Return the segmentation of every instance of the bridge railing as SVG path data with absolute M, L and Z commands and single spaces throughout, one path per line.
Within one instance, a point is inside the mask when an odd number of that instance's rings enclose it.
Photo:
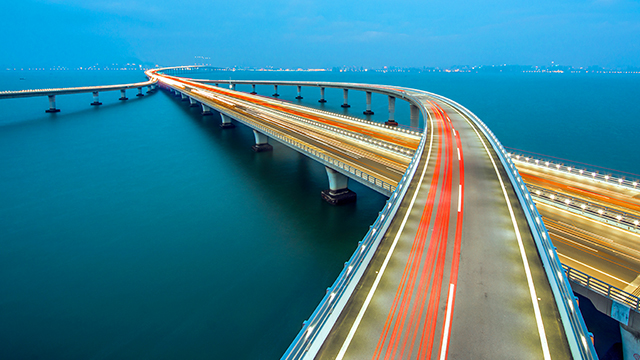
M 358 244 L 356 250 L 351 257 L 345 264 L 344 268 L 331 287 L 327 288 L 325 296 L 307 321 L 303 322 L 303 327 L 283 356 L 282 360 L 302 359 L 306 356 L 313 358 L 328 335 L 331 328 L 353 292 L 386 232 L 396 214 L 420 163 L 420 158 L 424 150 L 427 137 L 426 131 L 406 171 L 396 188 L 380 213 L 378 217 L 365 236 Z
M 580 198 L 573 197 L 568 195 L 531 184 L 525 184 L 536 201 L 541 201 L 577 214 L 589 217 L 595 220 L 607 223 L 614 226 L 627 230 L 635 232 L 640 232 L 640 218 L 631 214 L 612 208 L 593 203 Z
M 587 329 L 564 270 L 533 200 L 507 151 L 488 127 L 473 113 L 459 104 L 449 99 L 433 93 L 428 94 L 433 97 L 451 105 L 459 110 L 476 124 L 488 140 L 496 153 L 506 172 L 525 214 L 550 285 L 560 314 L 567 339 L 574 359 L 597 359 L 596 352 Z
M 563 264 L 563 267 L 566 275 L 569 280 L 583 286 L 588 289 L 607 297 L 619 303 L 626 305 L 636 312 L 640 312 L 640 298 L 632 294 L 611 285 L 603 281 L 593 277 L 585 273 L 571 267 L 567 265 Z
M 569 164 L 556 160 L 552 160 L 536 155 L 532 155 L 516 152 L 509 149 L 507 155 L 517 162 L 527 163 L 541 168 L 548 169 L 578 176 L 587 180 L 600 182 L 605 184 L 614 185 L 633 190 L 640 191 L 640 180 L 636 179 L 628 179 L 627 176 L 637 176 L 634 174 L 629 174 L 626 176 L 621 173 L 615 173 L 614 170 L 589 168 L 581 164 Z

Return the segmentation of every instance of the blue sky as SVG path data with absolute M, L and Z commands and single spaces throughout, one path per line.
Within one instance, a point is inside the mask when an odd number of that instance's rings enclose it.
M 449 0 L 392 2 L 375 0 L 365 2 L 285 0 L 258 1 L 242 0 L 219 1 L 175 0 L 22 0 L 4 4 L 0 12 L 0 27 L 5 51 L 0 54 L 0 67 L 71 66 L 133 62 L 166 65 L 193 64 L 196 56 L 209 56 L 213 65 L 225 66 L 327 67 L 349 65 L 369 67 L 394 66 L 430 66 L 516 64 L 544 65 L 552 62 L 575 66 L 600 65 L 610 67 L 631 65 L 640 67 L 640 0 L 557 1 L 547 0 L 529 1 L 515 0 L 453 1 Z

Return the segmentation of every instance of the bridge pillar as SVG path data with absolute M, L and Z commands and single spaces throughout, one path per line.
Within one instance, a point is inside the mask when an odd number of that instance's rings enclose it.
M 640 359 L 640 332 L 620 323 L 620 330 L 621 334 L 623 355 L 623 359 Z
M 198 103 L 194 98 L 190 97 L 189 96 L 190 107 L 198 107 Z
M 236 89 L 236 84 L 232 83 L 230 83 L 229 86 L 230 89 L 235 91 Z
M 120 96 L 119 100 L 128 100 L 128 98 L 126 96 L 126 89 L 122 89 L 120 90 L 121 92 L 121 98 Z
M 252 84 L 252 90 L 251 94 L 255 95 L 257 94 L 256 89 L 256 85 L 254 84 Z
M 411 104 L 410 107 L 410 126 L 416 128 L 420 127 L 419 126 L 419 108 L 415 105 Z
M 271 96 L 275 97 L 279 97 L 278 90 L 278 85 L 274 85 L 274 89 L 275 93 Z
M 329 181 L 329 189 L 321 191 L 321 196 L 324 200 L 333 205 L 340 205 L 348 203 L 355 202 L 357 197 L 356 193 L 348 189 L 348 182 L 349 178 L 345 175 L 329 167 L 325 167 Z
M 392 96 L 389 96 L 389 119 L 385 124 L 385 125 L 392 126 L 398 126 L 398 123 L 394 120 L 395 114 L 395 100 L 396 98 Z
M 348 103 L 348 89 L 343 89 L 343 97 L 344 101 L 341 107 L 345 108 L 349 108 L 351 106 Z
M 189 97 L 183 93 L 181 93 L 181 101 L 188 101 Z
M 203 116 L 212 115 L 211 108 L 206 105 L 203 103 L 201 103 L 202 107 L 202 114 Z
M 254 135 L 256 144 L 252 146 L 252 149 L 256 152 L 260 152 L 271 151 L 273 146 L 268 143 L 268 137 L 265 135 L 255 130 L 253 130 Z
M 137 97 L 141 97 L 145 95 L 142 92 L 142 87 L 138 87 L 138 93 L 136 95 Z
M 297 86 L 297 95 L 296 99 L 300 100 L 304 98 L 301 95 L 301 86 Z
M 320 89 L 321 94 L 321 98 L 318 102 L 322 103 L 326 103 L 327 101 L 325 99 L 325 89 L 326 88 L 322 87 Z
M 97 91 L 93 91 L 95 92 L 92 92 L 93 96 L 93 102 L 89 105 L 97 106 L 102 104 L 103 103 L 99 102 L 99 93 Z
M 232 122 L 230 117 L 221 112 L 221 114 L 220 112 L 222 122 L 221 122 L 220 126 L 221 128 L 226 129 L 235 128 L 235 126 Z
M 48 95 L 49 105 L 49 109 L 44 111 L 48 113 L 53 113 L 60 112 L 60 110 L 56 108 L 55 95 Z
M 373 115 L 374 113 L 375 112 L 371 111 L 371 101 L 372 93 L 368 91 L 366 93 L 366 109 L 363 113 L 363 114 L 368 115 Z

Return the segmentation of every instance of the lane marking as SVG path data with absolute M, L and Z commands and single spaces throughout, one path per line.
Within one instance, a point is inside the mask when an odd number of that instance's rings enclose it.
M 342 360 L 349 346 L 370 303 L 390 259 L 411 213 L 423 181 L 428 167 L 428 164 L 430 160 L 434 137 L 433 119 L 430 113 L 428 113 L 431 126 L 431 132 L 429 149 L 423 170 L 417 187 L 405 216 L 383 263 L 365 301 L 356 318 L 335 360 Z
M 452 310 L 452 305 L 455 286 L 453 283 L 450 286 L 448 298 L 447 309 L 445 320 L 444 333 L 442 343 L 441 345 L 440 360 L 444 360 L 446 357 L 448 347 L 449 331 L 450 324 L 451 320 Z
M 524 267 L 526 277 L 530 292 L 531 299 L 533 307 L 542 348 L 543 354 L 545 360 L 551 360 L 550 352 L 539 305 L 532 276 L 524 246 L 516 219 L 511 204 L 510 200 L 503 181 L 496 164 L 485 142 L 476 128 L 469 119 L 452 106 L 448 106 L 451 108 L 462 116 L 469 124 L 477 135 L 486 151 L 498 178 L 507 206 L 511 218 Z M 507 168 L 505 171 L 509 171 Z
M 461 158 L 460 154 L 460 150 L 458 147 L 457 149 L 458 159 L 460 162 Z
M 461 212 L 462 198 L 462 184 L 459 184 L 459 189 L 458 206 L 458 212 Z

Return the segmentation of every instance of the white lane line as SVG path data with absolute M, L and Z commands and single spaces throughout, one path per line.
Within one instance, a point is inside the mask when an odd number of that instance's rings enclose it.
M 449 331 L 451 319 L 452 311 L 452 304 L 455 286 L 452 282 L 450 285 L 448 300 L 447 305 L 447 309 L 445 321 L 444 334 L 441 346 L 440 356 L 439 360 L 444 360 L 446 356 L 449 336 Z
M 532 276 L 524 246 L 514 213 L 504 183 L 493 158 L 485 142 L 475 127 L 471 123 L 469 119 L 452 106 L 448 106 L 460 114 L 474 130 L 486 151 L 495 171 L 499 181 L 507 206 L 512 222 L 520 251 L 521 256 L 529 289 L 535 317 L 539 334 L 541 344 L 544 358 L 546 360 L 550 360 L 551 358 L 549 347 L 543 322 Z
M 462 186 L 463 185 L 459 184 L 459 189 L 458 206 L 458 212 L 461 212 L 462 193 Z
M 382 276 L 392 255 L 411 213 L 425 176 L 433 147 L 434 133 L 433 120 L 431 115 L 429 112 L 428 115 L 431 126 L 431 133 L 429 149 L 421 177 L 405 216 L 382 265 L 370 290 L 342 346 L 335 360 L 342 360 L 353 338 L 378 286 Z
M 457 150 L 458 160 L 461 161 L 460 149 L 458 147 Z
M 570 260 L 583 266 L 591 269 L 604 275 L 608 277 L 616 280 L 624 284 L 629 285 L 630 285 L 630 283 L 614 276 L 607 273 L 596 268 L 579 261 L 568 256 L 558 253 L 559 256 Z

